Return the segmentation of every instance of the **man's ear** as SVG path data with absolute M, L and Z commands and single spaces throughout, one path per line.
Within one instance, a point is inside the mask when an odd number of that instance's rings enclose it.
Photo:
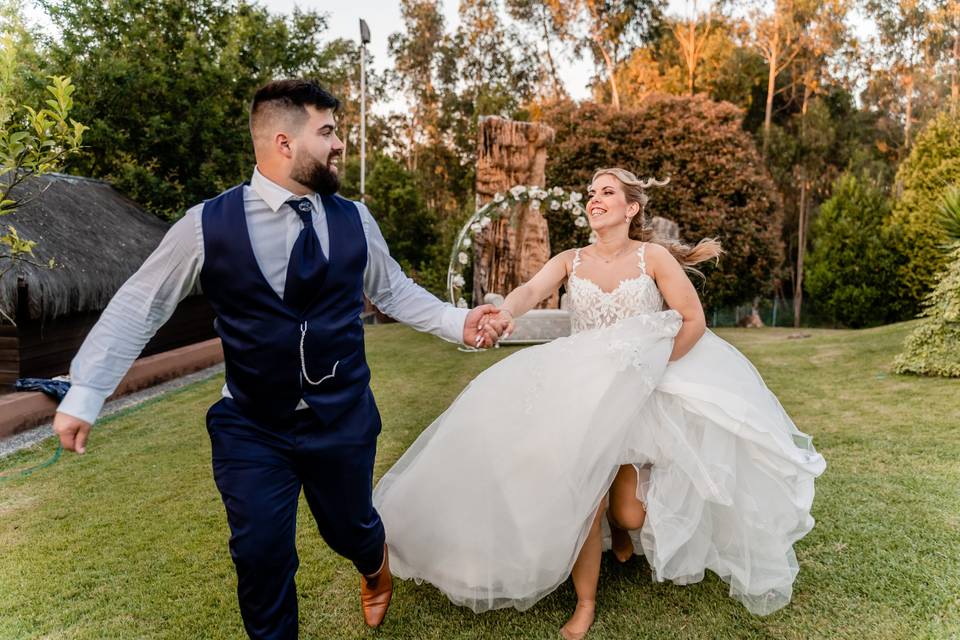
M 284 157 L 290 159 L 293 155 L 293 151 L 291 145 L 291 141 L 288 135 L 283 132 L 277 132 L 274 136 L 273 140 L 274 146 L 278 153 Z

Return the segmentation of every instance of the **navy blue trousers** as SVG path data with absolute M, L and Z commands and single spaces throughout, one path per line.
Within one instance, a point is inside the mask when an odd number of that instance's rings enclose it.
M 206 421 L 211 440 L 214 478 L 225 505 L 231 535 L 229 546 L 237 573 L 239 606 L 248 637 L 259 640 L 292 640 L 298 637 L 298 612 L 295 577 L 299 562 L 295 546 L 296 513 L 302 488 L 323 540 L 336 552 L 352 561 L 361 573 L 374 574 L 382 565 L 385 536 L 382 522 L 372 503 L 372 480 L 377 437 L 382 423 L 370 390 L 332 424 L 327 424 L 308 409 L 297 411 L 291 419 L 270 421 L 246 415 L 235 401 L 225 397 L 210 408 Z

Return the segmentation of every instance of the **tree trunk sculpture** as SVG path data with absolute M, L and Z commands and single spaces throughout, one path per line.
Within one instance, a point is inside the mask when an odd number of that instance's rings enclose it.
M 473 300 L 475 305 L 482 303 L 485 295 L 489 293 L 507 294 L 513 289 L 530 279 L 551 257 L 547 223 L 541 213 L 524 204 L 519 211 L 514 226 L 505 218 L 494 222 L 478 236 L 474 252 Z M 477 208 L 492 200 L 496 192 L 504 193 L 515 185 L 545 187 L 545 168 L 548 144 L 554 140 L 554 129 L 541 124 L 513 121 L 494 116 L 480 117 L 476 182 Z M 546 308 L 558 308 L 558 296 L 553 295 L 539 306 Z

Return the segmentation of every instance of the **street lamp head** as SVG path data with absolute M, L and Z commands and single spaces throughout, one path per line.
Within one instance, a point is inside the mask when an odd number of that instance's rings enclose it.
M 371 39 L 369 28 L 366 22 L 362 19 L 359 20 L 360 28 L 360 33 L 361 41 L 364 45 L 370 43 Z

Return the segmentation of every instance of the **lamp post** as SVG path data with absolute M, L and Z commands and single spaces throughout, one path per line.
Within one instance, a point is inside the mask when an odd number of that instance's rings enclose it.
M 359 20 L 361 45 L 360 50 L 360 94 L 361 108 L 360 131 L 360 193 L 361 201 L 365 201 L 365 173 L 366 139 L 365 130 L 366 126 L 365 70 L 366 44 L 370 43 L 370 32 L 367 23 L 362 19 Z

